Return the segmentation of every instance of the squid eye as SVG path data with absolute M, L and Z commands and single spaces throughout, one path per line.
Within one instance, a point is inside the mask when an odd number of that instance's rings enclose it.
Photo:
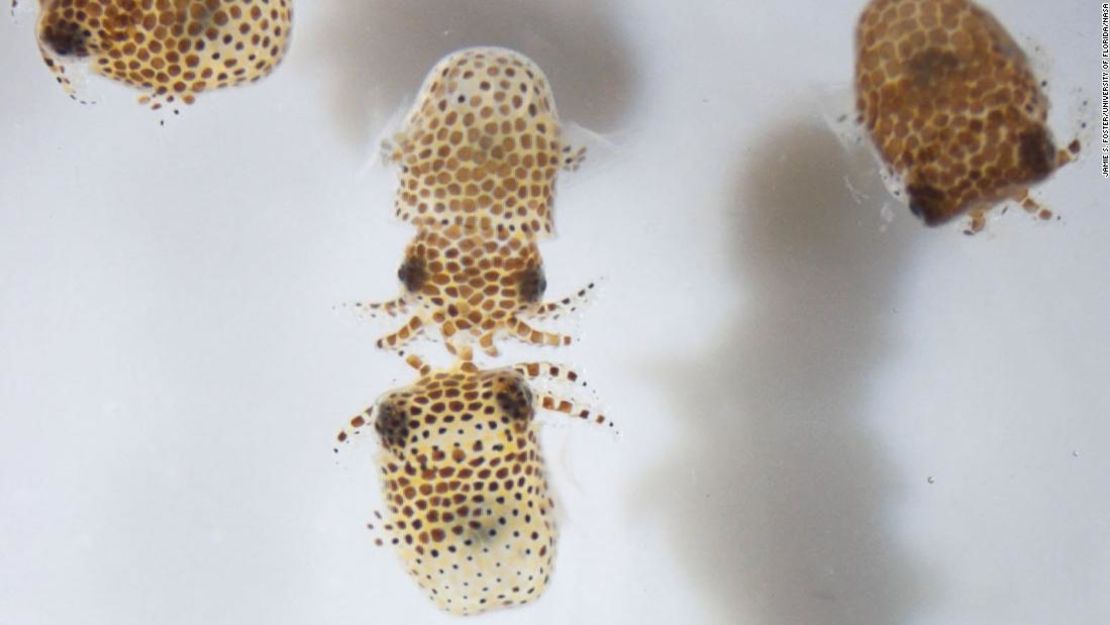
M 933 226 L 942 224 L 958 214 L 958 209 L 953 206 L 949 198 L 939 189 L 930 185 L 924 184 L 920 185 L 908 185 L 906 189 L 909 201 L 909 208 L 914 215 L 922 220 L 928 225 Z
M 416 292 L 421 290 L 427 279 L 427 271 L 423 260 L 418 258 L 407 258 L 397 271 L 398 278 L 409 292 Z
M 385 400 L 378 405 L 374 422 L 374 428 L 384 444 L 388 447 L 403 447 L 409 435 L 408 420 L 404 408 L 398 406 L 392 401 Z
M 87 44 L 90 33 L 76 23 L 62 20 L 45 27 L 40 36 L 42 43 L 60 57 L 69 57 L 82 58 L 88 56 L 89 52 Z
M 503 389 L 495 395 L 499 406 L 510 419 L 521 421 L 529 420 L 534 416 L 533 397 L 530 387 L 522 380 L 514 378 L 505 380 Z
M 538 301 L 542 298 L 547 286 L 544 270 L 542 266 L 537 266 L 526 270 L 522 273 L 519 286 L 519 291 L 522 299 L 528 302 L 534 302 Z

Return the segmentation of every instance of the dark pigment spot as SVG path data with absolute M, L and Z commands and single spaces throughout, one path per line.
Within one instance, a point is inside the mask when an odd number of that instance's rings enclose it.
M 1055 169 L 1056 148 L 1046 129 L 1042 125 L 1027 131 L 1020 136 L 1019 155 L 1021 164 L 1030 177 L 1029 181 L 1038 181 L 1048 176 Z
M 933 226 L 940 225 L 955 216 L 956 212 L 950 208 L 942 191 L 928 184 L 907 185 L 907 191 L 909 198 L 909 206 L 914 215 L 922 219 L 926 225 Z
M 511 419 L 519 421 L 527 421 L 534 415 L 530 390 L 521 382 L 509 383 L 502 391 L 497 393 L 496 398 L 499 406 Z
M 408 291 L 412 292 L 416 292 L 422 289 L 427 280 L 427 271 L 423 260 L 418 258 L 408 258 L 398 269 L 398 277 Z
M 43 43 L 59 56 L 85 57 L 90 54 L 87 46 L 88 36 L 86 31 L 82 29 L 80 25 L 73 22 L 61 21 L 45 28 L 41 37 Z
M 915 85 L 919 87 L 927 87 L 934 85 L 943 80 L 956 71 L 960 65 L 959 59 L 954 53 L 933 48 L 929 48 L 909 59 L 908 68 Z
M 536 266 L 524 271 L 521 275 L 520 282 L 520 293 L 522 298 L 528 302 L 536 302 L 541 299 L 546 289 L 547 284 L 544 271 L 542 266 Z
M 389 402 L 381 404 L 375 423 L 375 428 L 386 447 L 398 447 L 403 446 L 409 434 L 408 421 L 404 412 Z

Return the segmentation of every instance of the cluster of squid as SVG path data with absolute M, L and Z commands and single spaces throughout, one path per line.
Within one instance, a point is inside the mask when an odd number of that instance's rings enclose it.
M 558 173 L 577 168 L 585 153 L 565 143 L 550 87 L 542 71 L 526 57 L 505 49 L 479 48 L 454 53 L 433 67 L 399 132 L 383 147 L 386 160 L 400 169 L 395 215 L 417 229 L 397 273 L 403 290 L 397 299 L 360 306 L 371 316 L 403 318 L 399 328 L 377 341 L 381 348 L 402 352 L 419 335 L 437 336 L 456 361 L 449 369 L 434 370 L 412 353 L 405 358 L 419 376 L 411 386 L 391 391 L 350 421 L 338 437 L 341 443 L 368 427 L 380 438 L 379 467 L 387 506 L 376 527 L 397 550 L 411 575 L 440 608 L 457 615 L 534 601 L 544 590 L 551 576 L 556 534 L 534 417 L 542 409 L 612 426 L 606 418 L 571 398 L 536 389 L 582 383 L 576 371 L 540 361 L 483 370 L 474 362 L 475 349 L 497 358 L 499 340 L 510 337 L 538 346 L 566 346 L 572 339 L 536 325 L 576 310 L 593 285 L 558 300 L 545 301 L 546 281 L 538 244 L 553 233 L 553 204 Z M 988 210 L 1012 200 L 1043 220 L 1054 215 L 1031 198 L 1028 189 L 1077 156 L 1078 140 L 1059 149 L 1047 127 L 1048 102 L 1021 49 L 992 15 L 968 0 L 870 0 L 856 25 L 856 116 L 912 212 L 932 227 L 967 214 L 969 234 L 983 229 Z M 140 91 L 140 102 L 154 109 L 192 103 L 201 92 L 262 80 L 279 64 L 287 49 L 293 19 L 291 0 L 40 0 L 35 34 L 45 63 L 67 94 L 80 101 L 72 70 L 78 65 Z
M 1013 201 L 1043 220 L 1054 215 L 1031 197 L 1028 190 L 1079 154 L 1078 140 L 1059 149 L 1047 125 L 1049 104 L 1024 52 L 994 16 L 969 0 L 870 0 L 857 23 L 855 50 L 856 122 L 862 126 L 910 210 L 931 227 L 968 215 L 968 234 L 983 230 L 990 209 Z M 192 104 L 200 92 L 260 81 L 279 64 L 288 46 L 293 17 L 292 0 L 38 0 L 37 39 L 44 61 L 68 95 L 80 100 L 72 69 L 83 64 L 95 73 L 140 90 L 140 102 L 156 109 L 167 105 Z M 441 118 L 417 109 L 409 119 L 412 133 L 389 154 L 406 168 L 398 201 L 399 215 L 417 225 L 455 223 L 460 229 L 426 236 L 454 238 L 462 248 L 475 230 L 516 226 L 510 232 L 537 237 L 550 234 L 551 164 L 576 163 L 581 156 L 550 148 L 560 146 L 553 110 L 535 113 L 551 117 L 549 125 L 528 127 L 526 117 L 501 118 L 493 107 L 520 102 L 539 107 L 531 92 L 483 91 L 480 79 L 463 98 L 501 97 L 487 102 L 488 117 L 481 117 L 482 107 L 463 102 L 437 102 Z M 494 185 L 491 178 L 455 177 L 441 169 L 429 175 L 441 152 L 456 149 L 460 164 L 465 155 L 488 157 L 484 164 L 466 168 L 467 175 L 482 174 L 498 162 L 489 155 L 498 147 L 506 154 L 521 154 L 542 137 L 547 148 L 532 151 L 530 164 L 517 164 L 539 178 L 500 177 L 504 184 Z M 533 334 L 525 320 L 550 314 L 550 308 L 536 307 L 494 320 L 490 314 L 478 315 L 491 326 L 478 329 L 466 315 L 441 325 L 444 331 L 482 334 L 488 351 L 500 322 L 511 333 L 537 342 L 559 340 L 551 335 Z M 392 339 L 401 342 L 427 322 L 424 305 L 412 326 Z M 406 273 L 406 284 L 421 284 L 422 273 Z M 441 125 L 453 111 L 451 131 L 441 137 Z M 526 256 L 531 245 L 519 242 L 516 256 Z M 417 144 L 432 136 L 434 152 Z M 513 124 L 489 134 L 489 124 Z M 494 135 L 509 145 L 492 145 Z M 427 250 L 417 241 L 411 251 Z M 469 139 L 481 131 L 478 145 Z M 498 81 L 485 81 L 492 90 Z M 431 247 L 445 244 L 437 238 Z
M 388 301 L 358 305 L 371 316 L 404 318 L 398 329 L 378 340 L 378 347 L 401 352 L 420 334 L 439 338 L 456 360 L 450 369 L 434 370 L 412 353 L 405 359 L 420 376 L 412 385 L 388 392 L 350 422 L 337 437 L 342 444 L 364 428 L 373 428 L 380 442 L 379 463 L 386 509 L 373 527 L 396 549 L 412 577 L 442 610 L 462 615 L 529 602 L 543 593 L 552 571 L 557 531 L 537 437 L 536 410 L 556 411 L 594 423 L 613 425 L 603 416 L 569 398 L 535 390 L 534 381 L 561 386 L 584 384 L 574 370 L 542 361 L 493 369 L 478 368 L 473 356 L 476 348 L 490 358 L 498 356 L 498 341 L 507 336 L 538 346 L 566 346 L 573 338 L 539 329 L 533 324 L 574 311 L 588 294 L 592 284 L 561 300 L 545 301 L 546 281 L 538 243 L 553 233 L 553 203 L 558 172 L 577 168 L 585 153 L 564 143 L 553 96 L 543 72 L 529 58 L 504 48 L 471 48 L 449 55 L 431 70 L 399 132 L 382 146 L 385 160 L 400 169 L 395 216 L 417 229 L 399 268 L 400 296 Z

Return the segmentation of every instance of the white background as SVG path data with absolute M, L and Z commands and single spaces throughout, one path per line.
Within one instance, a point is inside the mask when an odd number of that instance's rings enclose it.
M 884 194 L 868 155 L 843 148 L 825 122 L 848 92 L 857 1 L 739 2 L 444 0 L 297 0 L 293 47 L 279 71 L 257 86 L 204 95 L 179 117 L 153 114 L 134 103 L 135 92 L 94 79 L 99 104 L 83 107 L 63 97 L 38 56 L 30 16 L 0 20 L 0 503 L 0 624 L 447 623 L 363 527 L 378 499 L 371 443 L 332 455 L 332 436 L 348 417 L 412 374 L 371 342 L 386 329 L 332 306 L 394 295 L 401 251 L 412 231 L 390 219 L 394 173 L 367 167 L 377 132 L 440 55 L 469 44 L 504 44 L 530 54 L 551 77 L 562 116 L 614 142 L 561 182 L 555 239 L 543 245 L 552 296 L 604 277 L 600 294 L 576 325 L 582 342 L 559 352 L 512 346 L 502 361 L 547 358 L 580 366 L 623 435 L 547 416 L 543 442 L 562 517 L 553 585 L 537 604 L 479 618 L 488 623 L 749 623 L 755 625 L 1093 624 L 1110 622 L 1110 419 L 1110 218 L 1095 145 L 1035 192 L 1063 218 L 1039 224 L 1017 209 L 990 221 L 986 234 L 965 238 L 959 224 L 930 231 Z M 993 0 L 991 6 L 1048 79 L 1056 134 L 1064 144 L 1086 120 L 1098 124 L 1099 4 Z M 420 349 L 442 364 L 444 351 L 428 343 Z

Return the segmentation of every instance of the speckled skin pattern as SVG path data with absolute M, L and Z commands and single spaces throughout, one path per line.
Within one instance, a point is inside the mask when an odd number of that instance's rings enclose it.
M 399 132 L 383 146 L 388 161 L 399 165 L 399 188 L 395 203 L 396 216 L 417 227 L 417 235 L 407 248 L 398 275 L 403 287 L 400 297 L 389 301 L 356 305 L 372 316 L 408 316 L 404 325 L 377 341 L 379 347 L 400 351 L 416 336 L 435 330 L 453 355 L 474 344 L 489 356 L 498 356 L 497 338 L 507 335 L 534 345 L 558 346 L 571 344 L 572 337 L 535 328 L 530 323 L 571 312 L 593 287 L 592 283 L 560 301 L 542 302 L 547 283 L 537 242 L 554 231 L 553 204 L 557 171 L 576 168 L 586 154 L 562 143 L 554 98 L 543 71 L 530 59 L 512 50 L 485 47 L 465 49 L 448 55 L 431 69 Z
M 421 377 L 411 386 L 389 392 L 372 407 L 351 420 L 349 429 L 338 435 L 342 444 L 371 424 L 382 445 L 378 461 L 388 511 L 379 525 L 370 525 L 383 536 L 376 542 L 393 544 L 410 575 L 440 608 L 453 614 L 467 615 L 532 601 L 544 591 L 552 570 L 556 532 L 534 417 L 537 408 L 562 412 L 590 422 L 613 425 L 605 418 L 564 399 L 532 392 L 527 380 L 543 377 L 575 381 L 578 374 L 546 363 L 521 364 L 510 368 L 481 371 L 465 360 L 451 369 L 434 372 L 421 364 Z
M 534 345 L 569 345 L 572 337 L 536 329 L 529 323 L 573 312 L 593 284 L 562 300 L 545 302 L 546 276 L 537 241 L 553 233 L 553 203 L 557 171 L 576 168 L 585 153 L 562 144 L 553 97 L 544 75 L 534 63 L 519 53 L 497 48 L 474 48 L 451 54 L 433 68 L 400 132 L 383 147 L 387 161 L 400 165 L 400 186 L 395 203 L 396 216 L 417 228 L 397 271 L 402 294 L 391 301 L 356 305 L 372 316 L 405 317 L 403 326 L 378 340 L 378 346 L 402 353 L 414 336 L 434 332 L 457 361 L 450 369 L 434 371 L 411 353 L 405 360 L 421 373 L 413 385 L 389 392 L 370 409 L 355 417 L 339 436 L 341 444 L 371 425 L 380 442 L 379 466 L 387 508 L 371 526 L 383 536 L 375 542 L 394 545 L 409 572 L 440 609 L 465 616 L 532 601 L 544 592 L 552 571 L 556 533 L 534 416 L 541 408 L 612 426 L 606 418 L 568 398 L 534 391 L 529 381 L 540 379 L 576 383 L 578 374 L 560 365 L 529 363 L 498 369 L 479 369 L 472 359 L 475 345 L 491 358 L 498 355 L 496 341 L 505 334 Z
M 1025 200 L 1029 186 L 1048 177 L 1069 156 L 1059 152 L 1046 125 L 1048 103 L 1022 51 L 993 16 L 968 0 L 871 0 L 860 17 L 856 37 L 856 88 L 859 117 L 886 164 L 903 179 L 911 210 L 932 227 L 970 211 L 973 231 L 983 227 L 983 212 L 1005 199 Z M 1029 201 L 1025 208 L 1037 208 Z
M 553 95 L 544 73 L 529 58 L 510 50 L 495 48 L 471 48 L 450 55 L 433 67 L 399 133 L 384 148 L 387 159 L 401 166 L 400 184 L 395 201 L 396 216 L 419 227 L 459 224 L 473 229 L 515 232 L 538 238 L 553 233 L 553 203 L 558 170 L 576 168 L 585 154 L 563 143 Z
M 421 230 L 407 248 L 397 275 L 403 287 L 401 297 L 390 302 L 362 305 L 370 314 L 411 315 L 402 328 L 379 340 L 379 347 L 398 349 L 425 329 L 436 328 L 450 353 L 458 353 L 461 347 L 476 342 L 488 355 L 497 356 L 496 337 L 508 334 L 530 344 L 555 346 L 569 344 L 572 337 L 538 330 L 529 325 L 528 320 L 548 318 L 573 309 L 573 299 L 584 297 L 593 285 L 583 288 L 572 298 L 549 302 L 542 301 L 547 284 L 537 242 L 518 233 L 482 231 L 473 231 L 455 224 L 441 229 Z
M 92 71 L 143 91 L 139 101 L 156 109 L 171 103 L 191 104 L 200 92 L 259 80 L 270 73 L 285 53 L 292 24 L 291 0 L 41 0 L 36 34 L 44 61 L 69 96 L 79 99 L 66 69 L 76 63 L 87 63 Z

